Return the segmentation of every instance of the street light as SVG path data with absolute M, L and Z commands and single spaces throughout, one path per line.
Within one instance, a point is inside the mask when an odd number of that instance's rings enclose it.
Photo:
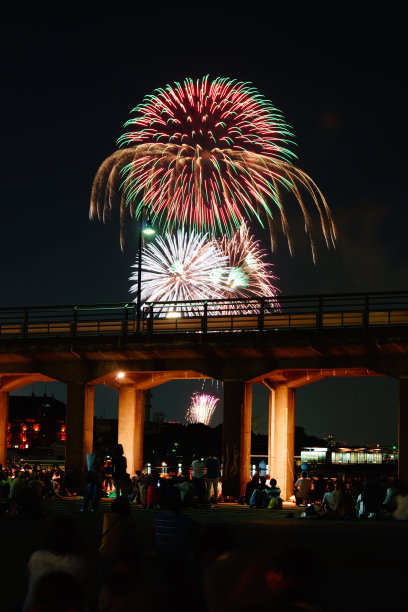
M 140 332 L 141 308 L 141 282 L 142 260 L 142 248 L 143 236 L 153 236 L 157 233 L 151 222 L 150 215 L 144 220 L 144 215 L 147 209 L 147 206 L 143 205 L 140 210 L 140 222 L 138 244 L 138 270 L 137 293 L 137 331 Z

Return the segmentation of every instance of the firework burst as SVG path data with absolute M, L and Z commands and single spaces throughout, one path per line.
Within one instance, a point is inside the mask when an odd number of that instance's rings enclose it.
M 207 232 L 213 235 L 233 234 L 246 219 L 256 219 L 262 224 L 265 216 L 271 229 L 272 247 L 274 243 L 273 209 L 277 211 L 291 251 L 292 246 L 286 212 L 281 196 L 281 190 L 293 193 L 301 209 L 314 254 L 314 246 L 311 234 L 311 218 L 302 198 L 301 191 L 308 193 L 316 206 L 327 245 L 335 241 L 335 230 L 330 210 L 320 190 L 307 174 L 292 165 L 293 154 L 288 150 L 292 135 L 280 112 L 251 85 L 226 78 L 217 78 L 211 81 L 206 77 L 194 81 L 190 79 L 156 90 L 155 95 L 146 96 L 142 103 L 134 109 L 136 115 L 124 125 L 130 129 L 118 141 L 122 148 L 104 161 L 95 176 L 91 198 L 90 217 L 104 220 L 110 216 L 112 208 L 120 200 L 121 242 L 123 246 L 127 205 L 132 216 L 139 216 L 142 206 L 149 206 L 155 219 L 162 223 L 165 230 L 187 225 L 197 231 Z
M 266 261 L 266 252 L 259 247 L 259 241 L 249 234 L 248 227 L 244 223 L 230 241 L 225 237 L 221 240 L 217 241 L 207 236 L 193 233 L 189 235 L 183 230 L 178 230 L 176 237 L 166 233 L 164 238 L 158 237 L 154 243 L 149 243 L 142 251 L 141 298 L 146 303 L 192 300 L 225 300 L 263 297 L 268 298 L 275 298 L 279 290 L 272 284 L 276 279 L 272 272 L 272 265 Z M 211 306 L 211 313 L 232 314 L 231 306 L 224 306 L 216 303 Z M 132 267 L 136 270 L 129 279 L 136 282 L 129 291 L 137 294 L 138 259 Z M 191 307 L 180 307 L 184 313 L 191 313 Z M 238 311 L 242 311 L 243 305 L 237 304 Z M 275 300 L 272 303 L 275 308 L 278 304 Z
M 225 281 L 229 288 L 227 297 L 233 298 L 234 297 L 244 298 L 255 297 L 275 297 L 279 291 L 272 283 L 278 278 L 272 274 L 272 265 L 266 261 L 266 252 L 259 246 L 260 242 L 250 235 L 248 228 L 244 222 L 240 228 L 230 240 L 225 235 L 218 243 L 220 249 L 228 258 L 228 264 L 229 268 Z
M 191 402 L 186 414 L 186 420 L 190 423 L 202 423 L 206 425 L 209 425 L 219 399 L 212 395 L 195 393 L 191 398 Z
M 222 299 L 227 288 L 226 279 L 228 272 L 227 263 L 229 258 L 220 251 L 215 241 L 208 239 L 208 235 L 202 235 L 194 233 L 188 234 L 181 228 L 174 237 L 167 233 L 164 238 L 158 237 L 154 243 L 150 243 L 142 249 L 142 272 L 141 295 L 142 301 L 148 302 L 217 299 Z M 137 293 L 137 280 L 138 261 L 136 259 L 135 271 L 129 279 L 136 282 L 129 290 L 133 293 Z

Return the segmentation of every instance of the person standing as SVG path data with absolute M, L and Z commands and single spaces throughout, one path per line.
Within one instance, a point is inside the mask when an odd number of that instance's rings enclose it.
M 140 507 L 141 505 L 142 509 L 147 507 L 147 502 L 148 484 L 149 478 L 150 478 L 148 474 L 144 474 L 141 478 L 141 480 L 139 483 Z
M 110 457 L 107 457 L 104 466 L 104 487 L 105 493 L 106 493 L 108 497 L 113 491 L 113 472 L 112 461 Z
M 23 512 L 25 503 L 26 505 L 28 494 L 28 488 L 26 478 L 26 474 L 22 469 L 18 474 L 13 480 L 10 488 L 9 497 L 10 500 L 9 505 L 9 516 L 13 517 L 19 512 Z
M 92 500 L 91 507 L 91 512 L 95 512 L 101 497 L 102 490 L 103 468 L 103 461 L 98 448 L 94 447 L 92 453 L 88 453 L 86 456 L 85 482 L 87 483 L 87 490 L 84 496 L 81 507 L 82 512 L 86 512 L 89 501 Z
M 204 477 L 204 464 L 202 460 L 195 455 L 193 455 L 191 480 L 194 485 L 196 489 L 197 496 L 199 501 L 201 501 L 205 498 L 206 490 L 205 482 Z
M 156 475 L 151 475 L 148 480 L 147 493 L 147 509 L 159 509 L 162 502 L 162 495 L 160 485 L 160 478 Z
M 218 483 L 220 474 L 219 469 L 219 461 L 215 454 L 215 450 L 211 449 L 209 453 L 209 457 L 205 459 L 206 475 L 207 497 L 208 501 L 212 500 L 211 499 L 211 492 L 213 488 L 213 493 L 214 503 L 216 504 L 218 500 Z
M 127 461 L 123 454 L 124 453 L 122 444 L 117 444 L 114 450 L 112 458 L 112 463 L 114 484 L 116 491 L 116 497 L 122 496 L 126 496 L 128 492 L 129 486 L 129 477 L 127 473 Z

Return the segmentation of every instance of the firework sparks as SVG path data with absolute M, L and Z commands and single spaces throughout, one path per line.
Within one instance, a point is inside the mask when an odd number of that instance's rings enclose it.
M 186 414 L 186 420 L 190 423 L 202 423 L 206 425 L 209 425 L 219 399 L 212 395 L 195 393 L 191 398 L 191 403 Z
M 293 154 L 288 150 L 292 135 L 280 112 L 251 85 L 226 78 L 217 78 L 212 81 L 205 77 L 194 81 L 190 79 L 156 90 L 156 94 L 148 96 L 133 110 L 137 114 L 124 125 L 130 129 L 118 141 L 122 148 L 104 161 L 95 176 L 91 198 L 90 217 L 105 221 L 115 204 L 120 200 L 121 242 L 123 246 L 127 205 L 132 216 L 138 216 L 142 206 L 149 206 L 155 219 L 163 224 L 165 231 L 188 224 L 192 229 L 215 234 L 232 235 L 246 219 L 256 219 L 263 225 L 263 217 L 267 219 L 271 233 L 272 247 L 274 243 L 273 209 L 277 210 L 291 252 L 292 245 L 286 211 L 281 198 L 281 190 L 292 192 L 301 208 L 314 255 L 315 251 L 311 231 L 311 217 L 303 201 L 301 190 L 309 194 L 317 209 L 327 245 L 335 242 L 335 229 L 330 210 L 323 195 L 312 179 L 305 173 L 292 165 Z
M 142 251 L 141 298 L 146 303 L 168 302 L 190 300 L 221 300 L 242 299 L 253 297 L 275 298 L 278 292 L 273 283 L 276 279 L 271 270 L 273 266 L 266 261 L 266 252 L 259 247 L 259 242 L 250 235 L 247 227 L 244 223 L 230 241 L 226 237 L 218 241 L 203 235 L 193 233 L 189 235 L 183 230 L 178 230 L 176 237 L 166 233 L 164 238 L 158 237 L 154 243 L 149 243 Z M 236 311 L 234 307 L 216 303 L 211 306 L 211 313 L 232 314 Z M 138 261 L 132 267 L 136 270 L 129 279 L 136 282 L 129 291 L 137 294 Z M 191 314 L 191 307 L 180 306 L 182 312 Z M 166 308 L 167 316 L 172 316 L 172 311 Z M 278 305 L 277 300 L 272 301 L 273 308 Z M 237 304 L 238 311 L 242 311 L 242 304 Z M 250 304 L 246 307 L 252 309 Z
M 266 261 L 266 252 L 259 245 L 260 243 L 250 234 L 247 226 L 244 222 L 239 229 L 230 240 L 225 235 L 218 243 L 220 249 L 228 258 L 228 262 L 229 270 L 227 274 L 226 283 L 229 288 L 229 293 L 228 297 L 238 297 L 242 298 L 255 297 L 275 297 L 279 291 L 272 283 L 278 278 L 272 274 L 272 265 Z
M 227 288 L 226 282 L 228 257 L 220 251 L 214 240 L 208 240 L 208 235 L 201 235 L 193 232 L 188 235 L 182 228 L 173 236 L 167 233 L 164 240 L 161 236 L 143 248 L 142 255 L 142 272 L 141 297 L 143 302 L 219 299 L 224 298 L 224 293 Z M 137 278 L 138 260 L 133 267 L 135 271 L 129 279 L 136 282 L 129 290 L 133 293 L 137 293 Z

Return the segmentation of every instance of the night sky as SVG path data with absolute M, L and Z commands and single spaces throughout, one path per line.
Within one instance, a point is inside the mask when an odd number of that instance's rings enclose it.
M 295 255 L 292 259 L 282 236 L 272 259 L 282 294 L 395 290 L 407 290 L 407 254 L 405 237 L 408 218 L 404 185 L 407 156 L 406 38 L 402 30 L 403 15 L 375 13 L 372 4 L 361 2 L 357 13 L 352 4 L 290 3 L 287 9 L 265 8 L 249 13 L 207 4 L 198 12 L 158 9 L 119 16 L 112 13 L 103 23 L 82 19 L 20 21 L 4 20 L 1 29 L 2 132 L 1 285 L 0 306 L 9 306 L 111 302 L 128 300 L 130 267 L 136 255 L 136 232 L 129 231 L 125 253 L 119 248 L 119 224 L 117 216 L 106 226 L 88 220 L 89 198 L 93 177 L 100 163 L 113 152 L 130 110 L 157 87 L 191 76 L 225 76 L 251 82 L 281 110 L 296 134 L 298 165 L 315 180 L 327 198 L 339 231 L 338 247 L 329 251 L 320 239 L 317 264 L 313 264 L 297 203 L 288 201 L 289 217 L 295 236 Z M 297 423 L 316 436 L 333 431 L 337 438 L 353 442 L 371 441 L 392 443 L 396 440 L 397 382 L 381 378 L 368 380 L 326 380 L 297 391 Z M 171 383 L 174 393 L 165 387 L 153 389 L 153 409 L 163 411 L 168 419 L 182 420 L 192 388 L 201 390 L 202 382 Z M 259 430 L 265 429 L 265 397 L 260 388 L 255 391 L 254 409 Z M 114 395 L 98 402 L 97 413 L 113 414 Z

